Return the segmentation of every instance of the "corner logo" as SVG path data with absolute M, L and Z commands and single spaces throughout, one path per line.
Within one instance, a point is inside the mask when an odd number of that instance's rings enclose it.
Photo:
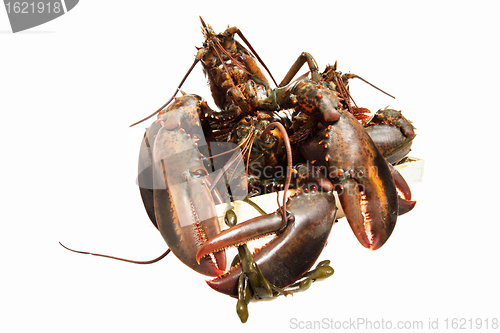
M 25 30 L 45 23 L 63 15 L 75 7 L 79 0 L 34 0 L 22 1 L 4 0 L 4 2 L 10 23 L 13 33 Z

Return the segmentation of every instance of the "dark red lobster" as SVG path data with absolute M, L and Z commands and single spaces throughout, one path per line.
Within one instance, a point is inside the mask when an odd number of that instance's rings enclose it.
M 307 53 L 302 53 L 278 86 L 268 69 L 239 29 L 233 26 L 218 35 L 201 20 L 205 40 L 195 56 L 195 60 L 172 98 L 156 112 L 142 121 L 158 113 L 157 120 L 147 129 L 140 149 L 138 182 L 146 211 L 174 254 L 188 266 L 201 273 L 215 278 L 207 283 L 218 291 L 238 298 L 238 314 L 244 323 L 248 316 L 246 307 L 250 298 L 260 298 L 307 289 L 311 282 L 331 275 L 333 271 L 328 262 L 321 262 L 314 270 L 310 271 L 325 245 L 337 213 L 335 190 L 355 236 L 364 247 L 375 250 L 382 246 L 392 233 L 398 216 L 411 210 L 414 205 L 408 185 L 392 165 L 407 155 L 415 135 L 413 126 L 397 111 L 385 109 L 370 117 L 368 110 L 355 106 L 348 88 L 348 81 L 359 76 L 337 72 L 336 63 L 321 73 L 313 57 Z M 284 189 L 283 201 L 277 211 L 236 224 L 236 217 L 230 206 L 232 200 L 240 199 L 252 204 L 250 196 Z M 196 95 L 175 96 L 197 63 L 201 64 L 208 80 L 214 101 L 219 110 L 212 110 L 204 99 Z M 249 252 L 246 243 L 256 238 L 274 233 L 276 237 L 254 255 Z M 239 257 L 227 272 L 225 249 L 237 245 Z M 225 219 L 230 228 L 221 232 L 215 205 L 226 204 Z M 307 63 L 309 72 L 292 81 L 302 66 Z M 268 72 L 276 87 L 272 89 L 258 63 Z M 289 189 L 296 191 L 289 199 L 286 194 Z M 249 50 L 234 38 L 237 34 Z

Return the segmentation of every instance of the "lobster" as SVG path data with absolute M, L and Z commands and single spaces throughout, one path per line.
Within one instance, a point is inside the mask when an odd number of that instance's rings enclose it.
M 338 72 L 337 65 L 329 66 L 321 73 L 313 57 L 305 52 L 299 56 L 279 86 L 265 64 L 239 29 L 231 26 L 218 35 L 200 18 L 205 41 L 197 51 L 194 61 L 171 98 L 154 113 L 131 126 L 157 115 L 157 119 L 146 129 L 139 153 L 138 182 L 142 199 L 148 216 L 176 257 L 197 272 L 215 278 L 206 282 L 214 289 L 238 299 L 237 311 L 242 323 L 248 319 L 247 305 L 251 297 L 259 299 L 307 289 L 312 282 L 334 274 L 328 262 L 322 262 L 310 271 L 325 245 L 337 214 L 336 191 L 347 219 L 358 241 L 366 248 L 376 250 L 386 242 L 395 227 L 397 216 L 410 211 L 416 203 L 411 200 L 411 192 L 403 177 L 391 166 L 408 154 L 415 135 L 413 126 L 399 111 L 384 109 L 369 117 L 369 110 L 357 107 L 349 92 L 348 81 L 360 76 Z M 261 216 L 237 224 L 230 202 L 239 198 L 253 205 L 249 196 L 276 189 L 283 190 L 283 201 L 275 212 L 267 214 L 261 210 Z M 219 110 L 212 110 L 203 98 L 180 90 L 187 77 L 198 63 L 202 65 L 215 103 Z M 249 253 L 246 243 L 256 238 L 274 233 L 275 238 L 255 254 Z M 217 204 L 224 204 L 229 208 L 225 215 L 229 229 L 221 231 L 216 210 Z M 239 254 L 234 264 L 227 270 L 225 249 L 237 245 Z M 259 64 L 265 69 L 276 86 L 272 90 Z M 293 80 L 305 63 L 309 68 L 309 72 Z M 236 40 L 235 36 L 239 37 L 249 49 Z M 287 195 L 289 189 L 296 190 L 292 196 Z M 265 170 L 271 170 L 271 176 L 265 176 Z M 183 96 L 175 98 L 179 90 Z

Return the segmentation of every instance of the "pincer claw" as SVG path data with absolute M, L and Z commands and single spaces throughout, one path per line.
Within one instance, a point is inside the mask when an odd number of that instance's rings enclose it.
M 199 139 L 204 137 L 200 123 L 199 115 L 203 113 L 203 101 L 199 96 L 191 95 L 186 95 L 179 98 L 164 111 L 159 114 L 159 122 L 155 122 L 147 131 L 142 144 L 139 162 L 139 183 L 144 204 L 152 222 L 158 229 L 174 254 L 185 264 L 200 273 L 210 276 L 217 276 L 225 271 L 226 260 L 224 252 L 220 252 L 210 257 L 197 261 L 195 254 L 199 247 L 206 241 L 220 232 L 220 228 L 211 191 L 207 185 L 206 178 L 208 172 L 200 158 Z
M 284 288 L 293 283 L 306 274 L 319 256 L 325 245 L 334 222 L 337 210 L 334 196 L 332 190 L 326 190 L 319 185 L 323 179 L 310 176 L 302 178 L 300 182 L 300 186 L 295 195 L 288 199 L 286 209 L 294 218 L 288 218 L 285 227 L 282 223 L 281 210 L 243 222 L 223 232 L 211 239 L 198 250 L 197 259 L 224 247 L 239 245 L 249 240 L 274 232 L 276 236 L 262 248 L 253 254 L 253 259 L 265 278 L 274 286 L 278 288 Z M 206 282 L 216 290 L 234 297 L 238 297 L 238 280 L 242 272 L 242 267 L 239 265 L 232 268 L 224 275 Z
M 371 250 L 375 250 L 381 247 L 387 240 L 394 229 L 398 213 L 398 197 L 392 174 L 387 162 L 357 119 L 349 112 L 341 109 L 338 121 L 317 134 L 306 141 L 301 148 L 303 155 L 309 160 L 316 160 L 323 164 L 328 170 L 329 176 L 339 195 L 339 199 L 347 219 L 358 241 L 365 247 Z M 319 141 L 323 145 L 318 145 Z

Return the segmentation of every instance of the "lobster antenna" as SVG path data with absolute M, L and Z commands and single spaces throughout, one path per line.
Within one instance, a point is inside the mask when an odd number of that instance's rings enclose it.
M 377 87 L 366 80 L 355 74 L 354 74 L 349 73 L 345 74 L 347 78 L 351 79 L 353 78 L 357 78 L 366 83 L 372 87 L 376 89 L 390 97 L 394 99 L 396 99 L 394 96 Z
M 250 49 L 251 51 L 256 57 L 261 64 L 266 70 L 275 84 L 277 86 L 276 82 L 273 77 L 269 70 L 260 57 L 248 41 L 244 36 L 238 28 L 236 32 L 240 37 Z M 224 54 L 229 58 L 241 69 L 248 74 L 251 74 L 246 71 L 246 69 L 241 64 L 231 57 L 219 43 L 216 43 L 219 45 L 217 45 Z M 206 35 L 208 33 L 210 26 L 205 23 L 201 16 L 199 16 L 204 32 Z M 219 54 L 219 57 L 221 61 L 221 62 L 224 66 L 225 67 L 224 61 L 222 59 Z
M 265 69 L 270 76 L 276 87 L 278 85 L 275 80 L 270 71 L 258 54 L 246 38 L 238 28 L 236 32 L 238 35 L 249 48 L 251 52 L 255 55 L 259 62 Z
M 146 261 L 138 261 L 120 258 L 102 254 L 90 253 L 92 252 L 79 251 L 71 249 L 65 246 L 60 242 L 59 243 L 60 245 L 66 249 L 73 252 L 83 254 L 88 254 L 100 257 L 110 258 L 111 259 L 123 261 L 131 263 L 140 264 L 151 264 L 157 262 L 165 257 L 170 252 L 170 248 L 160 256 L 159 257 L 152 260 Z
M 162 106 L 156 111 L 150 115 L 137 122 L 133 123 L 133 124 L 129 126 L 132 127 L 152 117 L 162 111 L 175 97 L 184 83 L 187 78 L 198 62 L 200 60 L 195 58 L 195 60 L 189 69 L 176 89 L 175 92 L 171 98 Z
M 350 101 L 352 101 L 357 109 L 358 107 L 356 103 L 350 94 L 348 90 L 344 84 L 341 78 L 337 76 L 335 76 L 336 80 L 336 83 L 342 91 L 342 95 L 345 97 L 347 106 L 350 112 L 352 113 L 351 104 L 350 106 Z

